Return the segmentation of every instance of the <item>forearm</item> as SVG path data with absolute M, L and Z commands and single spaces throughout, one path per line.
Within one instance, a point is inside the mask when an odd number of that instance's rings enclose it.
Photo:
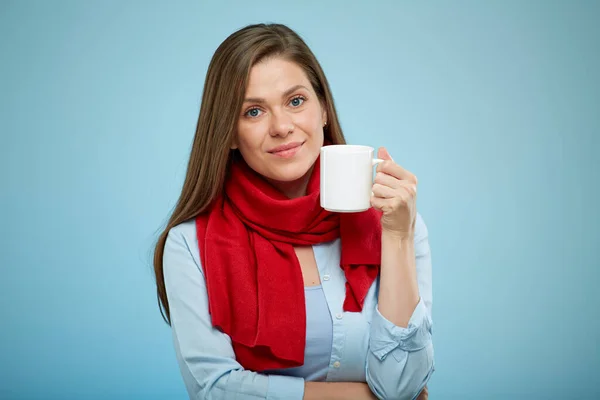
M 417 213 L 413 231 L 410 235 L 392 236 L 388 233 L 382 233 L 382 258 L 379 291 L 378 306 L 372 316 L 369 349 L 366 366 L 366 379 L 373 393 L 380 399 L 413 399 L 426 384 L 434 369 L 434 360 L 431 330 L 431 255 L 428 242 L 428 231 L 421 218 Z
M 399 236 L 383 232 L 382 237 L 382 252 L 378 306 L 380 313 L 391 322 L 400 327 L 407 327 L 411 316 L 419 300 L 419 293 L 415 263 L 414 235 L 404 236 Z
M 362 382 L 306 382 L 305 385 L 304 396 L 303 400 L 332 400 L 355 399 L 359 400 L 366 399 L 377 399 L 370 390 L 367 384 Z

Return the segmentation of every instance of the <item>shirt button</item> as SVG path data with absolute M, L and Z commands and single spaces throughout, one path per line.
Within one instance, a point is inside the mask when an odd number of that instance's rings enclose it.
M 338 313 L 335 315 L 336 319 L 341 320 L 343 318 L 343 314 L 339 313 Z
M 324 281 L 328 281 L 330 279 L 330 275 L 324 275 L 323 278 Z
M 341 362 L 337 361 L 333 363 L 333 365 L 335 368 L 339 368 L 341 364 L 339 363 Z

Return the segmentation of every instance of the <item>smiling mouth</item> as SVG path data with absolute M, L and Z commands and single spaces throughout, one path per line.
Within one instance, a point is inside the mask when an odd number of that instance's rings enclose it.
M 301 149 L 304 143 L 305 142 L 303 142 L 291 147 L 284 148 L 281 150 L 269 152 L 272 154 L 278 157 L 285 158 L 290 158 L 297 154 Z

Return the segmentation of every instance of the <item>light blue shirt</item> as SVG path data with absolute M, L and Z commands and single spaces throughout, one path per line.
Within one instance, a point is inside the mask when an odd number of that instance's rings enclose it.
M 304 358 L 305 363 L 299 367 L 265 371 L 263 372 L 272 375 L 283 375 L 303 377 L 307 381 L 325 381 L 328 373 L 333 343 L 333 328 L 332 317 L 330 313 L 325 294 L 321 285 L 316 286 L 305 287 L 306 331 L 306 341 Z
M 236 361 L 229 336 L 213 327 L 208 310 L 208 301 L 205 281 L 200 261 L 195 223 L 192 219 L 171 229 L 168 235 L 164 252 L 164 277 L 170 309 L 173 339 L 178 362 L 190 399 L 287 400 L 302 400 L 304 393 L 304 382 L 310 380 L 367 382 L 373 393 L 380 399 L 414 399 L 426 384 L 434 369 L 431 310 L 432 304 L 431 258 L 427 229 L 420 215 L 417 215 L 415 235 L 415 254 L 420 300 L 411 317 L 407 328 L 397 326 L 381 315 L 377 307 L 379 280 L 375 281 L 368 293 L 361 312 L 344 312 L 345 276 L 340 266 L 340 239 L 312 246 L 321 280 L 321 290 L 304 289 L 311 297 L 307 302 L 307 343 L 305 365 L 297 368 L 259 373 L 245 369 Z M 321 301 L 315 297 L 319 292 L 323 294 Z

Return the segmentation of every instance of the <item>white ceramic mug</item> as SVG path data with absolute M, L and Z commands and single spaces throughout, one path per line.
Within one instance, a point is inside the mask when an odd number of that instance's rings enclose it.
M 329 145 L 321 148 L 320 155 L 320 205 L 326 210 L 334 212 L 361 212 L 371 208 L 370 201 L 372 192 L 373 178 L 373 166 L 384 160 L 374 158 L 374 148 L 368 146 L 350 145 Z

